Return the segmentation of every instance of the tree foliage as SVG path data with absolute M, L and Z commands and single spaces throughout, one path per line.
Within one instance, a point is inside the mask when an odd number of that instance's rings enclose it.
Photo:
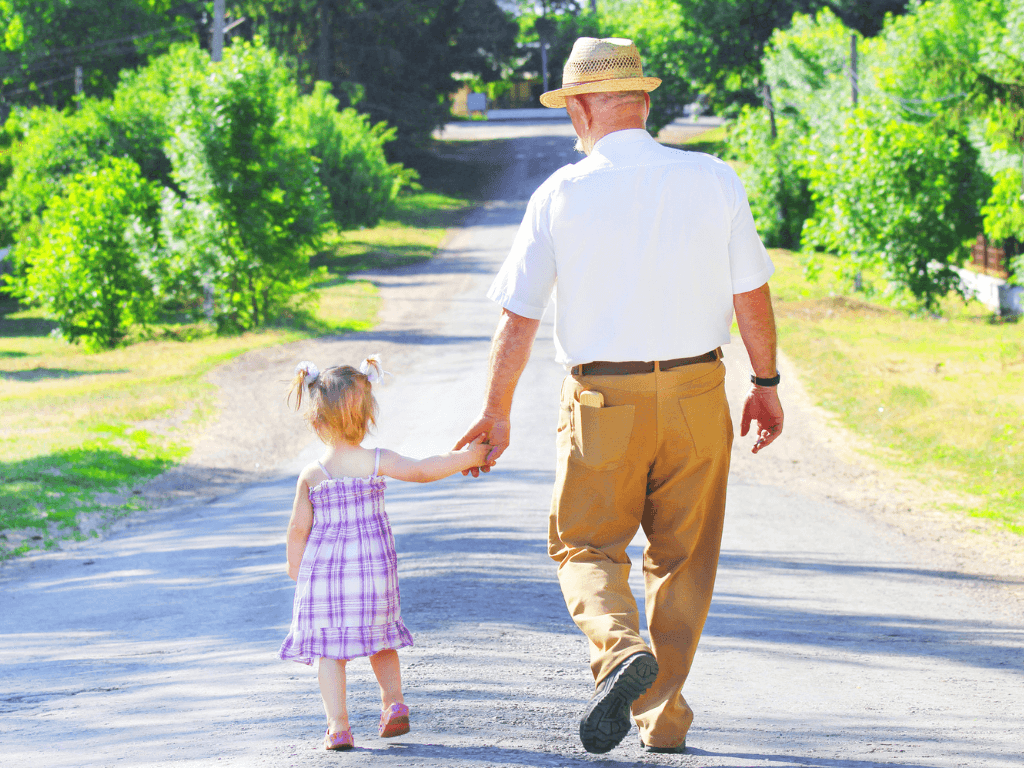
M 278 54 L 261 45 L 235 42 L 216 65 L 195 46 L 183 46 L 122 78 L 111 99 L 85 99 L 77 110 L 64 112 L 49 108 L 18 109 L 2 134 L 11 145 L 0 158 L 10 165 L 6 188 L 0 196 L 0 219 L 16 232 L 14 290 L 20 298 L 47 306 L 53 313 L 81 315 L 71 296 L 94 290 L 87 281 L 63 286 L 60 300 L 50 299 L 40 287 L 45 275 L 58 274 L 49 255 L 58 251 L 56 244 L 54 209 L 67 213 L 69 195 L 81 204 L 83 183 L 107 189 L 115 168 L 122 178 L 131 169 L 151 190 L 150 203 L 132 210 L 133 232 L 150 234 L 135 240 L 130 285 L 140 290 L 147 301 L 127 307 L 120 317 L 127 323 L 141 322 L 148 316 L 140 307 L 212 318 L 223 332 L 256 327 L 276 318 L 309 283 L 309 256 L 323 228 L 332 221 L 341 229 L 373 225 L 387 210 L 401 186 L 411 181 L 411 172 L 387 161 L 382 150 L 394 131 L 350 109 L 340 111 L 325 82 L 301 97 L 290 68 Z M 115 328 L 77 320 L 61 323 L 70 338 L 115 345 L 125 334 Z M 95 235 L 62 233 L 59 247 L 66 249 Z
M 189 271 L 214 291 L 214 317 L 223 329 L 246 329 L 261 325 L 301 290 L 308 265 L 308 249 L 315 243 L 323 225 L 324 196 L 310 152 L 310 138 L 290 130 L 289 116 L 295 110 L 299 93 L 275 54 L 268 49 L 242 43 L 225 50 L 223 62 L 209 67 L 204 77 L 180 82 L 170 104 L 170 120 L 176 127 L 168 146 L 175 182 L 184 195 L 177 223 L 204 234 L 201 248 L 192 249 Z
M 301 90 L 308 93 L 317 79 L 331 83 L 333 95 L 345 105 L 354 105 L 371 116 L 373 122 L 385 121 L 397 130 L 396 150 L 421 145 L 449 118 L 449 95 L 458 88 L 452 73 L 472 73 L 486 82 L 500 78 L 514 49 L 517 26 L 494 0 L 322 0 L 247 0 L 235 4 L 239 13 L 254 19 L 253 29 L 273 47 L 295 58 Z
M 121 70 L 138 68 L 154 55 L 166 52 L 173 42 L 193 38 L 204 3 L 165 0 L 0 0 L 0 105 L 6 104 L 66 106 L 74 92 L 74 68 L 79 65 L 83 70 L 83 85 L 86 92 L 95 96 L 109 96 L 114 90 Z
M 976 153 L 964 139 L 941 128 L 898 120 L 886 112 L 868 107 L 851 111 L 840 126 L 836 142 L 818 142 L 811 136 L 808 150 L 802 160 L 815 201 L 815 212 L 803 230 L 808 242 L 843 258 L 850 276 L 860 270 L 879 265 L 890 284 L 906 290 L 926 309 L 935 310 L 939 299 L 960 286 L 960 277 L 952 267 L 962 264 L 968 255 L 963 242 L 974 238 L 981 224 L 977 206 L 987 191 L 978 170 Z
M 768 135 L 769 114 L 765 107 L 746 111 L 729 141 L 751 192 L 752 206 L 769 237 L 801 231 L 806 243 L 841 255 L 851 276 L 868 266 L 880 265 L 895 288 L 909 292 L 922 305 L 933 309 L 939 296 L 960 286 L 953 267 L 966 257 L 965 243 L 981 231 L 1010 244 L 1024 235 L 1021 192 L 1021 125 L 1023 80 L 1014 29 L 1020 18 L 1015 5 L 997 0 L 940 0 L 927 4 L 913 4 L 905 16 L 890 18 L 876 38 L 858 39 L 857 85 L 860 107 L 852 106 L 849 40 L 857 34 L 827 9 L 813 17 L 796 15 L 790 28 L 773 34 L 762 65 L 778 130 L 777 139 Z
M 308 138 L 318 177 L 328 197 L 333 220 L 340 229 L 350 229 L 362 226 L 374 226 L 390 208 L 403 184 L 411 182 L 413 174 L 396 164 L 389 164 L 384 152 L 385 145 L 394 138 L 395 130 L 385 123 L 371 124 L 368 116 L 349 108 L 339 110 L 339 101 L 330 94 L 328 82 L 317 82 L 313 93 L 300 98 L 292 114 L 291 123 L 295 132 Z
M 681 21 L 678 35 L 686 40 L 689 53 L 686 62 L 688 79 L 699 86 L 701 92 L 715 109 L 724 110 L 743 103 L 754 104 L 759 100 L 757 89 L 762 79 L 762 59 L 769 41 L 776 30 L 788 28 L 794 14 L 813 15 L 823 8 L 831 9 L 849 27 L 867 35 L 874 35 L 879 31 L 887 14 L 900 14 L 905 10 L 906 0 L 717 0 L 711 3 L 704 0 L 671 0 L 679 6 Z
M 133 324 L 144 325 L 153 318 L 155 303 L 151 284 L 141 270 L 137 256 L 140 249 L 153 248 L 154 236 L 151 226 L 156 200 L 155 188 L 143 178 L 131 160 L 112 158 L 101 166 L 69 178 L 60 196 L 53 199 L 35 226 L 24 230 L 27 239 L 21 250 L 26 269 L 26 278 L 15 284 L 15 295 L 45 307 L 56 319 L 61 333 L 70 340 L 84 340 L 90 348 L 110 348 L 122 342 Z

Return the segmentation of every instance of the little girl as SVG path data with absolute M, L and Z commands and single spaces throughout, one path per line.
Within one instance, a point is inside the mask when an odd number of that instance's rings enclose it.
M 347 660 L 367 655 L 381 690 L 382 708 L 379 736 L 394 737 L 409 732 L 409 711 L 403 699 L 397 649 L 412 645 L 412 637 L 401 619 L 396 557 L 393 536 L 384 507 L 385 477 L 425 483 L 485 464 L 489 447 L 478 440 L 459 451 L 415 461 L 388 450 L 363 448 L 360 444 L 376 418 L 377 404 L 370 388 L 384 376 L 377 358 L 366 359 L 358 369 L 343 365 L 320 372 L 309 361 L 298 364 L 291 390 L 298 410 L 306 394 L 309 404 L 305 419 L 327 447 L 321 460 L 305 467 L 299 478 L 287 535 L 287 566 L 289 576 L 297 582 L 290 630 L 280 649 L 279 657 L 311 665 L 318 658 L 318 680 L 328 723 L 323 746 L 329 750 L 346 750 L 355 746 L 346 709 L 345 668 Z

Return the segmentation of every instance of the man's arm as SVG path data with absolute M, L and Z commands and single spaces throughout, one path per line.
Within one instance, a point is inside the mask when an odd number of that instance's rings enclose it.
M 776 376 L 776 328 L 769 287 L 766 283 L 755 290 L 734 295 L 734 308 L 741 336 L 748 353 L 755 377 L 770 378 Z M 782 432 L 784 416 L 776 387 L 763 387 L 754 385 L 746 398 L 741 418 L 741 436 L 746 436 L 752 421 L 756 420 L 758 428 L 757 438 L 751 452 L 756 453 L 774 441 Z
M 488 466 L 481 467 L 485 472 L 500 456 L 508 446 L 510 438 L 510 413 L 515 387 L 528 361 L 540 321 L 527 318 L 503 309 L 492 343 L 487 387 L 483 409 L 477 420 L 456 444 L 453 450 L 459 450 L 480 436 L 493 447 L 487 457 Z M 478 470 L 472 469 L 474 477 L 478 476 Z

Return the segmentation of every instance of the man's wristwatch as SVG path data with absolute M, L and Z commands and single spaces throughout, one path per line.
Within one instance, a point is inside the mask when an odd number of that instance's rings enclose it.
M 757 386 L 764 387 L 773 387 L 778 385 L 781 378 L 779 373 L 777 372 L 775 376 L 768 378 L 759 378 L 755 375 L 751 374 L 750 379 L 751 383 Z

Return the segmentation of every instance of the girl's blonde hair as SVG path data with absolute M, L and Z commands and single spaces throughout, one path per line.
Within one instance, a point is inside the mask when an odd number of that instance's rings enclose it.
M 298 370 L 292 382 L 288 398 L 289 404 L 294 395 L 296 411 L 301 407 L 304 394 L 308 392 L 309 404 L 304 417 L 308 424 L 323 442 L 329 445 L 344 442 L 357 445 L 361 443 L 369 429 L 376 426 L 377 403 L 372 393 L 372 386 L 368 375 L 351 366 L 344 365 L 329 368 L 313 378 L 306 371 Z M 368 363 L 378 371 L 378 379 L 383 373 L 378 361 L 370 359 Z

